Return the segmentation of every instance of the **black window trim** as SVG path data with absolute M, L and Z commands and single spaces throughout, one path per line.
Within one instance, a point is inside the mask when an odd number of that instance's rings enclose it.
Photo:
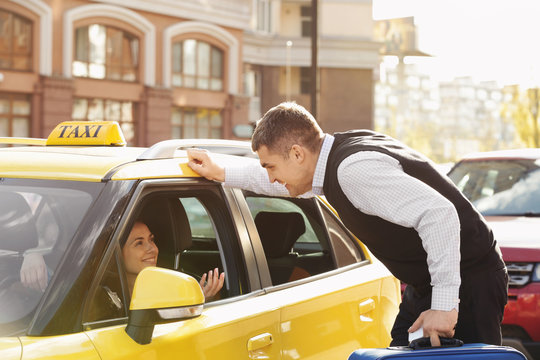
M 360 252 L 362 256 L 362 262 L 367 260 L 364 248 L 363 250 L 360 245 L 357 239 L 347 227 L 345 227 L 341 220 L 329 206 L 321 200 L 317 198 L 317 203 L 322 215 L 322 220 L 324 224 L 324 228 L 328 239 L 330 239 L 330 235 L 328 231 L 328 224 L 324 215 L 324 213 L 333 218 L 337 224 L 351 240 Z M 335 259 L 335 250 L 333 247 L 333 242 L 329 240 L 329 244 L 334 262 L 337 264 L 337 259 Z
M 236 202 L 247 231 L 247 237 L 250 241 L 254 257 L 254 262 L 250 265 L 258 268 L 259 279 L 261 288 L 265 288 L 272 287 L 272 282 L 269 269 L 263 247 L 255 224 L 245 197 L 241 189 L 233 189 Z
M 232 221 L 236 225 L 234 230 L 240 241 L 241 256 L 244 263 L 234 267 L 238 272 L 242 264 L 248 283 L 248 288 L 246 293 L 215 301 L 204 306 L 208 307 L 236 301 L 242 299 L 262 295 L 260 284 L 251 280 L 259 275 L 245 268 L 246 264 L 254 263 L 250 241 L 247 245 L 245 239 L 247 234 L 239 209 L 232 205 L 237 203 L 233 195 L 224 188 L 204 179 L 182 178 L 178 179 L 151 179 L 141 180 L 137 186 L 112 236 L 112 240 L 102 258 L 90 287 L 89 295 L 86 299 L 83 309 L 82 319 L 87 318 L 90 308 L 92 299 L 99 285 L 105 271 L 115 253 L 119 252 L 119 244 L 118 240 L 126 232 L 138 210 L 138 205 L 148 194 L 158 192 L 162 193 L 183 191 L 195 193 L 199 190 L 207 191 L 211 189 L 222 196 Z M 83 330 L 87 330 L 127 323 L 127 317 L 89 322 L 83 322 Z M 125 275 L 122 271 L 121 278 L 123 291 L 127 294 Z M 128 293 L 123 300 L 129 303 L 131 299 Z M 227 260 L 228 264 L 236 260 Z
M 251 238 L 251 242 L 254 250 L 258 268 L 261 275 L 261 281 L 264 293 L 268 293 L 329 277 L 359 267 L 367 265 L 371 263 L 365 254 L 365 250 L 361 248 L 353 234 L 342 224 L 340 219 L 335 214 L 323 201 L 316 197 L 314 199 L 316 207 L 322 222 L 324 232 L 331 254 L 334 264 L 336 264 L 335 254 L 328 230 L 327 223 L 323 212 L 326 212 L 335 219 L 337 223 L 355 244 L 362 254 L 362 260 L 352 264 L 341 267 L 305 278 L 273 286 L 263 247 L 248 205 L 242 190 L 235 188 L 235 194 L 238 204 Z M 275 198 L 282 198 L 278 196 L 270 196 L 262 194 L 256 194 L 257 196 Z

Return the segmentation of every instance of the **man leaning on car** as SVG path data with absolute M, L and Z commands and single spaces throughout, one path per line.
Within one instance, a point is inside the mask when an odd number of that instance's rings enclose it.
M 272 195 L 295 196 L 325 195 L 330 204 L 337 210 L 343 222 L 397 278 L 408 284 L 392 332 L 392 345 L 408 345 L 408 333 L 423 327 L 423 335 L 430 337 L 433 346 L 441 345 L 439 336 L 459 338 L 467 343 L 501 344 L 501 323 L 507 298 L 508 276 L 499 249 L 491 231 L 482 217 L 449 179 L 441 175 L 427 158 L 390 137 L 367 130 L 359 130 L 331 135 L 323 133 L 313 117 L 306 109 L 294 103 L 282 103 L 268 111 L 258 123 L 252 138 L 252 148 L 259 156 L 260 164 L 223 167 L 212 160 L 204 150 L 188 150 L 190 168 L 209 179 L 223 181 L 227 185 Z

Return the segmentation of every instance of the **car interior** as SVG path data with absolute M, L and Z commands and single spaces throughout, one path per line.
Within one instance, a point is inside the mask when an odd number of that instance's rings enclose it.
M 314 199 L 275 198 L 262 196 L 247 192 L 246 200 L 253 216 L 266 256 L 273 285 L 277 285 L 319 274 L 335 269 L 336 265 L 331 255 L 329 239 L 324 229 L 323 221 L 320 217 L 319 212 Z
M 169 196 L 158 196 L 150 199 L 144 206 L 140 217 L 149 227 L 156 239 L 156 243 L 159 249 L 158 266 L 184 272 L 199 280 L 204 273 L 214 268 L 223 269 L 217 242 L 215 238 L 211 242 L 194 239 L 188 216 L 180 198 Z
M 338 268 L 358 260 L 352 257 L 345 263 L 341 263 L 332 255 L 331 246 L 339 258 L 347 258 L 343 254 L 353 251 L 345 246 L 349 240 L 336 237 L 337 232 L 326 233 L 325 227 L 329 225 L 332 229 L 331 220 L 321 218 L 321 212 L 315 200 L 268 197 L 246 192 L 246 201 L 252 214 L 266 257 L 273 286 L 300 280 Z M 184 272 L 199 280 L 205 272 L 217 268 L 226 273 L 226 283 L 218 295 L 213 300 L 224 299 L 232 296 L 243 288 L 238 289 L 233 285 L 240 280 L 224 267 L 222 245 L 219 239 L 210 203 L 205 202 L 204 197 L 192 196 L 181 196 L 177 193 L 155 193 L 144 198 L 137 209 L 128 228 L 137 220 L 144 221 L 154 235 L 159 252 L 157 266 Z M 93 307 L 101 310 L 88 317 L 90 322 L 107 318 L 120 318 L 125 315 L 126 307 L 122 305 L 121 298 L 129 299 L 129 294 L 123 294 L 119 273 L 123 273 L 121 254 L 110 262 L 95 299 L 102 298 L 101 305 Z
M 296 280 L 310 276 L 311 274 L 298 265 L 299 254 L 293 251 L 293 246 L 306 229 L 303 218 L 300 213 L 294 212 L 275 212 L 261 211 L 255 217 L 255 222 L 266 256 L 273 285 L 276 285 Z

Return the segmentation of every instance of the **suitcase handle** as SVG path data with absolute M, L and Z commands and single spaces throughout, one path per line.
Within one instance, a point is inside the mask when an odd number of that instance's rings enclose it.
M 440 337 L 441 346 L 437 347 L 432 347 L 431 342 L 429 337 L 423 337 L 414 340 L 410 342 L 409 347 L 416 350 L 444 347 L 458 347 L 463 345 L 463 341 L 453 338 Z

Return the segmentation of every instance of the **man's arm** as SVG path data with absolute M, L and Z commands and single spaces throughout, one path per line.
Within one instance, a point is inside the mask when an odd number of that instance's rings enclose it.
M 224 186 L 235 187 L 255 192 L 255 193 L 276 196 L 289 196 L 288 190 L 282 185 L 278 183 L 270 183 L 267 172 L 256 159 L 248 158 L 237 158 L 234 164 L 221 165 L 212 159 L 211 155 L 208 151 L 200 149 L 189 149 L 187 151 L 189 160 L 188 165 L 196 172 L 210 180 L 224 182 Z
M 431 309 L 424 313 L 410 330 L 411 332 L 423 325 L 424 335 L 432 337 L 433 345 L 437 346 L 438 338 L 434 341 L 434 334 L 445 336 L 453 335 L 453 328 L 457 320 L 457 316 L 460 279 L 460 224 L 456 209 L 451 202 L 429 186 L 419 180 L 404 173 L 398 161 L 386 155 L 375 152 L 364 152 L 360 154 L 355 154 L 344 160 L 338 170 L 338 180 L 344 192 L 353 205 L 365 213 L 378 216 L 388 221 L 407 227 L 415 228 L 418 232 L 427 255 L 427 261 L 433 287 Z

